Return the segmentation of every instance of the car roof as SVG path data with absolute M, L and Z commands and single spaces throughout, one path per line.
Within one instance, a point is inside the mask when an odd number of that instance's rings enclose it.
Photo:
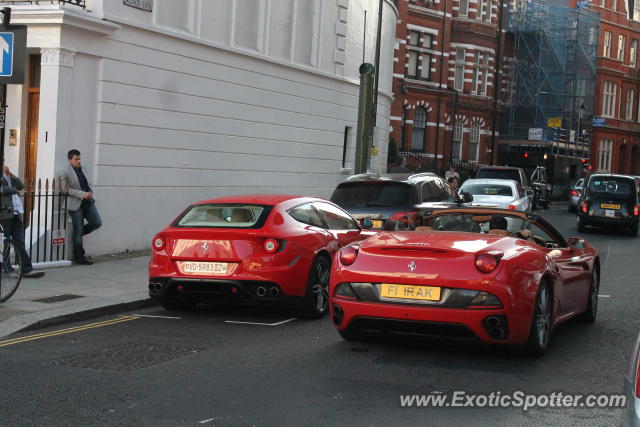
M 591 174 L 589 178 L 594 177 L 607 177 L 618 178 L 635 179 L 635 177 L 630 175 L 617 174 L 607 173 L 593 173 L 595 174 Z
M 519 184 L 517 181 L 510 179 L 480 178 L 477 178 L 473 179 L 468 179 L 464 181 L 463 186 L 467 184 L 478 184 L 482 183 L 489 184 L 509 184 L 513 186 Z
M 480 167 L 479 170 L 484 169 L 507 170 L 516 170 L 523 169 L 519 167 L 505 166 L 482 166 L 484 167 Z
M 412 183 L 429 178 L 440 178 L 437 174 L 430 172 L 422 172 L 424 173 L 410 174 L 412 173 L 389 174 L 380 175 L 367 173 L 354 175 L 351 176 L 341 183 L 364 182 L 378 181 L 383 182 L 397 182 Z
M 202 200 L 193 204 L 224 203 L 247 203 L 267 205 L 274 205 L 294 199 L 299 199 L 322 200 L 322 199 L 305 196 L 280 194 L 246 194 L 242 195 L 226 196 L 212 199 Z

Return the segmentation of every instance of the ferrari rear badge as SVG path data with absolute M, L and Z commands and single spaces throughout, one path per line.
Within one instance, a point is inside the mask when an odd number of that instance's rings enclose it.
M 416 265 L 414 261 L 411 261 L 408 265 L 408 267 L 410 271 L 410 272 L 414 272 L 416 269 Z
M 208 252 L 209 246 L 208 248 L 208 244 L 207 242 L 203 242 L 201 246 L 202 251 L 204 252 Z

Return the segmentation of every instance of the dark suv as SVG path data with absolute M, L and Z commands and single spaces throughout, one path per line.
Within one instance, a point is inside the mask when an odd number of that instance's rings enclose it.
M 478 169 L 475 179 L 499 179 L 514 180 L 520 184 L 529 198 L 530 198 L 532 208 L 536 207 L 535 191 L 530 186 L 525 172 L 522 168 L 516 167 L 486 166 Z
M 442 208 L 457 206 L 461 203 L 471 201 L 468 194 L 466 200 L 461 199 L 442 177 L 432 173 L 420 173 L 412 175 L 395 175 L 381 176 L 370 174 L 362 174 L 349 177 L 346 181 L 339 184 L 331 197 L 331 201 L 338 205 L 351 214 L 356 219 L 370 218 L 374 229 L 382 229 L 387 220 L 395 220 L 405 217 L 416 221 L 420 211 L 424 209 Z
M 593 174 L 588 179 L 581 197 L 578 202 L 577 228 L 582 233 L 587 225 L 605 227 L 627 228 L 634 237 L 638 235 L 640 212 L 636 179 L 630 176 L 607 174 Z

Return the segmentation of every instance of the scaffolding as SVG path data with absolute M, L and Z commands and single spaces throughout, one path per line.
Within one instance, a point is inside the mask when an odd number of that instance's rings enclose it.
M 599 13 L 580 7 L 585 3 L 579 2 L 578 8 L 570 8 L 564 3 L 541 0 L 514 0 L 509 6 L 507 25 L 507 38 L 513 58 L 510 67 L 506 68 L 509 96 L 504 108 L 504 119 L 501 131 L 503 139 L 530 140 L 530 129 L 542 129 L 541 139 L 557 151 L 553 154 L 585 155 L 590 139 L 596 76 L 596 64 L 599 23 Z M 561 123 L 550 128 L 548 120 L 554 118 Z

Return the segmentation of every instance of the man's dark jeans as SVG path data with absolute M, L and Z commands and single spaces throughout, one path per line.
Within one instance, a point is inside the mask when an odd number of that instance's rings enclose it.
M 102 222 L 94 201 L 84 199 L 81 203 L 81 207 L 74 211 L 69 211 L 72 220 L 73 232 L 73 254 L 75 260 L 81 260 L 85 258 L 85 251 L 83 247 L 83 236 L 101 227 Z M 87 224 L 83 224 L 85 219 L 87 220 Z
M 10 219 L 3 219 L 1 222 L 5 238 L 13 240 L 17 247 L 23 261 L 23 273 L 30 273 L 33 269 L 31 261 L 25 247 L 25 233 L 23 220 L 21 214 L 16 214 Z M 3 259 L 3 263 L 8 261 Z

